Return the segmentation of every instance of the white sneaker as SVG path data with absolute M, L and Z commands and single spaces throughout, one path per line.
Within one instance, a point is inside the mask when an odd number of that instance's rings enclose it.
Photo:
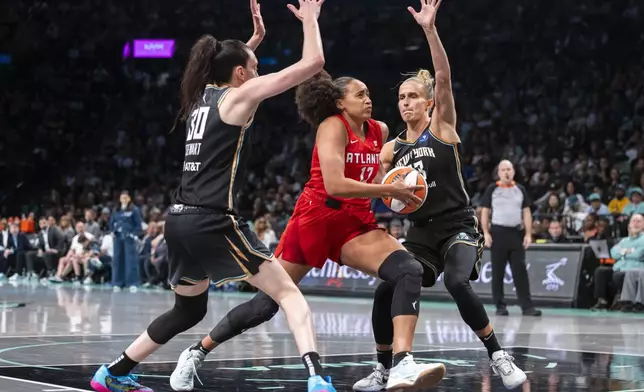
M 88 285 L 93 284 L 93 280 L 92 277 L 88 276 L 84 279 L 83 284 Z
M 514 389 L 522 385 L 527 379 L 526 374 L 514 364 L 514 358 L 504 351 L 498 351 L 493 353 L 490 365 L 494 373 L 500 376 L 504 385 L 508 389 Z
M 205 358 L 205 354 L 199 350 L 192 350 L 189 348 L 182 352 L 178 360 L 177 365 L 170 378 L 170 386 L 175 391 L 192 391 L 194 388 L 194 378 L 196 377 L 200 384 L 203 385 L 197 374 L 197 370 L 201 367 Z
M 17 281 L 21 280 L 21 275 L 15 273 L 10 277 L 9 277 L 8 281 L 11 282 L 19 282 Z
M 386 388 L 389 391 L 415 391 L 419 389 L 429 388 L 435 386 L 444 378 L 446 371 L 445 365 L 439 363 L 427 364 L 417 364 L 414 360 L 412 355 L 408 355 L 390 370 Z
M 364 378 L 356 382 L 353 386 L 353 391 L 364 392 L 373 392 L 382 391 L 386 390 L 387 381 L 389 376 L 389 370 L 385 369 L 382 364 L 378 363 L 371 374 Z

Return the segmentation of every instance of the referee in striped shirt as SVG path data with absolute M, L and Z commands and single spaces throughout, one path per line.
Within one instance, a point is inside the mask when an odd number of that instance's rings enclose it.
M 526 250 L 532 242 L 532 217 L 530 209 L 530 201 L 525 188 L 513 181 L 515 172 L 511 162 L 503 159 L 498 166 L 498 173 L 499 181 L 489 186 L 484 194 L 481 205 L 482 209 L 481 221 L 485 239 L 485 245 L 491 249 L 492 275 L 492 296 L 497 309 L 495 314 L 506 317 L 509 313 L 504 298 L 504 278 L 506 266 L 509 261 L 518 299 L 524 315 L 533 316 L 541 316 L 541 311 L 536 309 L 532 303 L 529 282 L 525 260 Z

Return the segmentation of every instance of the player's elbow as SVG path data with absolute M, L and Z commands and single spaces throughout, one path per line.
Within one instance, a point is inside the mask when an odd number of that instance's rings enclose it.
M 325 190 L 328 195 L 332 197 L 343 197 L 344 195 L 343 188 L 340 180 L 336 178 L 332 178 L 330 179 L 325 179 L 324 182 Z
M 302 61 L 302 66 L 306 72 L 312 76 L 322 71 L 325 64 L 325 60 L 324 55 L 320 53 L 310 58 L 304 59 Z

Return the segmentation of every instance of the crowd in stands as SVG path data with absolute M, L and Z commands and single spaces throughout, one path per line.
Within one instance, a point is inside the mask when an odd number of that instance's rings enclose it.
M 164 284 L 157 253 L 162 242 L 163 213 L 171 202 L 183 159 L 183 131 L 169 133 L 178 107 L 178 85 L 191 43 L 203 33 L 246 40 L 253 29 L 246 2 L 227 0 L 226 4 L 197 1 L 118 4 L 93 0 L 28 0 L 17 3 L 13 12 L 22 23 L 11 39 L 0 42 L 13 53 L 13 65 L 0 65 L 0 130 L 0 175 L 3 182 L 0 197 L 4 241 L 15 228 L 31 239 L 30 257 L 18 260 L 4 249 L 0 256 L 5 264 L 24 276 L 99 282 L 113 252 L 110 217 L 119 207 L 120 190 L 128 188 L 144 222 L 137 236 L 137 251 L 152 262 L 139 267 L 140 283 Z M 644 38 L 644 26 L 639 21 L 643 7 L 635 0 L 615 2 L 561 0 L 553 4 L 527 1 L 495 2 L 486 0 L 463 7 L 446 1 L 436 22 L 450 59 L 463 151 L 461 160 L 473 203 L 477 206 L 487 186 L 495 180 L 496 164 L 505 157 L 515 164 L 516 181 L 526 186 L 533 202 L 535 242 L 582 242 L 605 238 L 612 244 L 629 234 L 629 217 L 644 212 L 644 70 L 637 54 Z M 384 0 L 327 3 L 320 19 L 329 71 L 333 76 L 351 75 L 368 83 L 374 103 L 374 116 L 388 123 L 393 137 L 402 130 L 396 106 L 395 88 L 403 73 L 431 65 L 425 38 L 401 4 Z M 257 113 L 253 137 L 254 154 L 245 188 L 240 195 L 240 211 L 266 244 L 274 246 L 286 225 L 298 195 L 307 179 L 314 133 L 298 118 L 291 91 L 264 103 Z M 267 3 L 262 10 L 268 34 L 257 52 L 261 74 L 275 71 L 297 60 L 301 50 L 301 27 L 284 7 Z M 124 42 L 147 37 L 177 38 L 177 51 L 173 59 L 122 59 Z M 380 224 L 402 241 L 409 223 L 377 201 L 373 202 Z M 85 261 L 66 257 L 70 248 L 82 247 L 93 255 Z M 43 243 L 41 233 L 48 230 L 60 231 L 65 242 Z M 41 274 L 34 269 L 41 259 L 44 264 Z

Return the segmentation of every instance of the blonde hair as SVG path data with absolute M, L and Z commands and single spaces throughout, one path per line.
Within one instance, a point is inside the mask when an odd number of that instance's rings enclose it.
M 420 69 L 415 73 L 410 73 L 402 75 L 408 78 L 404 80 L 403 83 L 410 81 L 414 81 L 421 84 L 424 88 L 428 98 L 433 100 L 434 96 L 434 83 L 435 81 L 429 70 L 425 69 Z

